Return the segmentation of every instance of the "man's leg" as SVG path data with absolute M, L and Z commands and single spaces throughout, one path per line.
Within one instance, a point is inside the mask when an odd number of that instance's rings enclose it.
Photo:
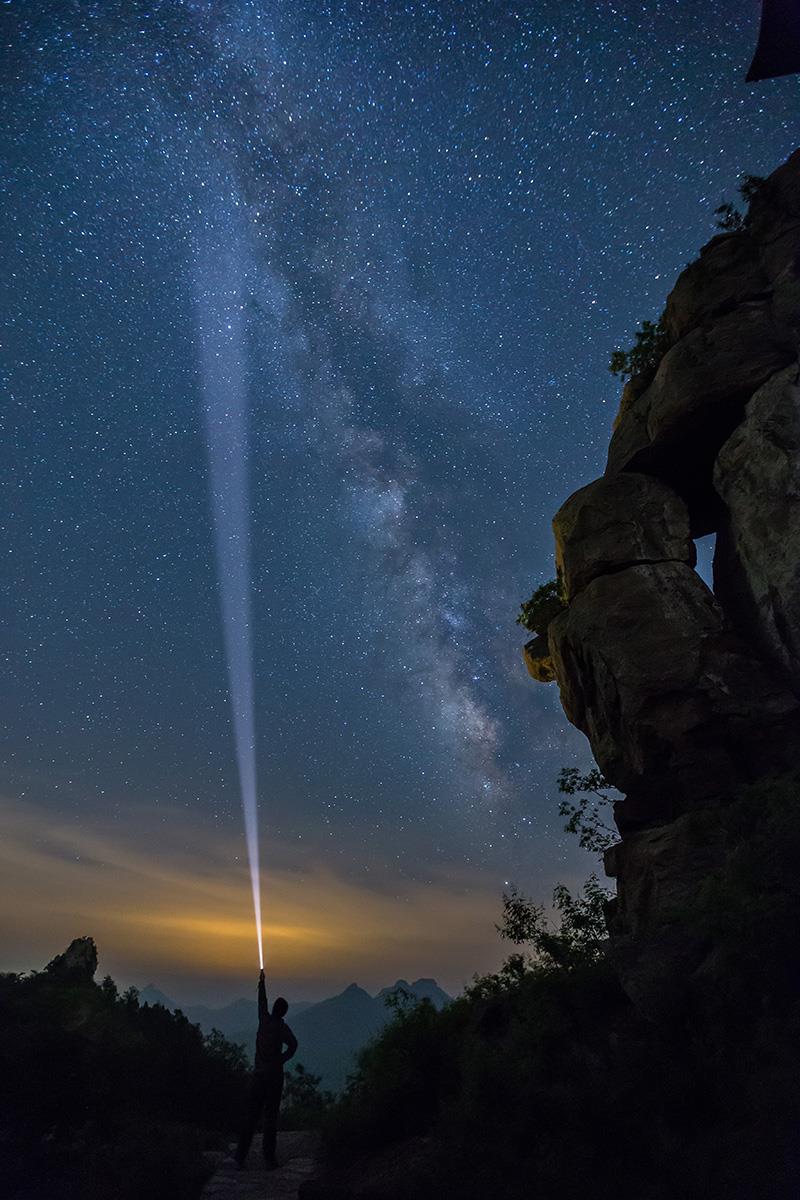
M 264 1100 L 264 1079 L 262 1073 L 254 1073 L 251 1082 L 247 1102 L 245 1119 L 235 1156 L 237 1163 L 241 1166 L 246 1160 Z
M 277 1126 L 284 1080 L 282 1070 L 269 1075 L 265 1080 L 264 1104 L 263 1154 L 265 1161 L 268 1165 L 273 1165 L 276 1160 L 276 1150 Z

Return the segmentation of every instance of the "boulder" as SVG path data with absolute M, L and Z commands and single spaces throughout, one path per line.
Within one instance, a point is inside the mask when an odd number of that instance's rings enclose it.
M 787 689 L 773 677 L 753 651 L 731 632 L 711 591 L 688 565 L 679 561 L 634 566 L 593 580 L 549 626 L 549 645 L 566 717 L 588 736 L 595 759 L 608 780 L 625 794 L 635 819 L 628 820 L 624 803 L 618 810 L 619 827 L 651 823 L 734 791 L 742 781 L 775 769 L 787 739 L 787 726 L 797 721 L 798 703 Z
M 639 563 L 678 561 L 693 567 L 696 561 L 695 545 L 690 535 L 688 511 L 679 496 L 666 485 L 651 476 L 634 473 L 625 473 L 599 479 L 574 493 L 559 510 L 553 520 L 556 567 L 566 598 L 570 600 L 597 577 Z
M 771 290 L 769 279 L 761 262 L 757 241 L 748 232 L 719 234 L 703 247 L 697 260 L 689 264 L 681 274 L 667 300 L 664 316 L 664 323 L 670 344 L 676 343 L 693 329 L 749 301 L 765 298 Z
M 523 648 L 523 658 L 529 674 L 538 682 L 549 683 L 555 681 L 555 674 L 552 659 L 550 655 L 547 633 L 538 635 L 526 643 Z
M 665 354 L 649 387 L 628 404 L 613 433 L 608 453 L 607 475 L 627 470 L 654 474 L 674 488 L 688 504 L 695 537 L 716 529 L 720 510 L 711 482 L 713 463 L 720 448 L 742 418 L 745 403 L 767 379 L 794 359 L 796 352 L 793 337 L 775 323 L 770 300 L 741 304 L 733 311 L 689 332 Z
M 794 690 L 800 695 L 800 370 L 797 363 L 773 376 L 748 402 L 745 419 L 720 450 L 714 469 L 714 484 L 725 505 L 729 517 L 719 533 L 715 558 L 715 590 L 739 628 L 784 672 Z

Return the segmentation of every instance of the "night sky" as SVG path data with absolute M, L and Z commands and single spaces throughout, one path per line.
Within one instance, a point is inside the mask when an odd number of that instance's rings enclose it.
M 506 880 L 545 900 L 558 879 L 576 886 L 595 865 L 561 829 L 554 783 L 560 766 L 591 763 L 584 739 L 563 719 L 555 688 L 533 684 L 521 663 L 517 605 L 553 573 L 550 517 L 568 493 L 601 473 L 620 386 L 606 370 L 611 349 L 629 345 L 640 319 L 656 317 L 677 273 L 714 232 L 712 211 L 746 173 L 767 174 L 798 144 L 798 81 L 742 82 L 757 38 L 756 1 L 425 3 L 398 0 L 6 3 L 2 6 L 2 417 L 0 547 L 3 562 L 0 970 L 39 967 L 76 935 L 95 935 L 103 969 L 125 984 L 154 981 L 182 1001 L 231 998 L 251 986 L 257 965 L 221 624 L 202 412 L 202 315 L 240 289 L 238 372 L 251 417 L 252 624 L 266 943 L 271 972 L 291 996 L 314 999 L 357 979 L 367 987 L 428 974 L 453 990 L 504 953 L 494 928 Z

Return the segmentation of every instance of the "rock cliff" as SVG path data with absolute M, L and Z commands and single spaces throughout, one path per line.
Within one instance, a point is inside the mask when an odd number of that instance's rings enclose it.
M 710 951 L 674 937 L 675 904 L 685 906 L 729 849 L 713 818 L 746 784 L 800 767 L 800 154 L 798 150 L 759 187 L 741 229 L 715 237 L 677 279 L 662 319 L 666 350 L 648 375 L 627 382 L 611 439 L 605 475 L 568 498 L 554 518 L 556 564 L 565 607 L 526 649 L 527 669 L 544 681 L 555 676 L 566 716 L 587 735 L 599 767 L 624 796 L 615 813 L 622 841 L 608 857 L 607 868 L 618 880 L 618 898 L 611 928 L 625 987 L 647 1009 L 671 994 L 664 980 L 700 970 Z M 713 591 L 696 575 L 694 537 L 717 533 Z M 699 839 L 696 813 L 706 814 Z
M 63 981 L 79 984 L 90 985 L 97 970 L 98 960 L 97 947 L 92 937 L 80 937 L 73 940 L 64 952 L 52 959 L 45 969 L 47 973 Z

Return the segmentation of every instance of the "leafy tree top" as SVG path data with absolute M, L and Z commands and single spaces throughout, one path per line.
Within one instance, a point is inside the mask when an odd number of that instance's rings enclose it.
M 601 855 L 617 841 L 617 834 L 609 823 L 612 799 L 609 793 L 610 787 L 601 772 L 596 767 L 583 774 L 578 768 L 562 768 L 558 778 L 558 788 L 563 798 L 559 805 L 559 815 L 568 819 L 564 827 L 566 832 L 577 834 L 581 848 Z
M 607 937 L 605 910 L 610 895 L 593 873 L 586 882 L 581 892 L 574 897 L 563 884 L 558 884 L 553 891 L 553 906 L 559 916 L 558 925 L 548 922 L 544 907 L 514 888 L 503 896 L 503 918 L 497 928 L 503 938 L 518 946 L 530 946 L 533 956 L 533 965 L 546 969 L 561 969 L 574 967 L 600 958 L 605 952 Z M 518 964 L 523 967 L 524 956 Z
M 540 635 L 546 632 L 548 625 L 566 606 L 562 591 L 558 580 L 554 579 L 543 584 L 535 590 L 529 600 L 521 604 L 519 613 L 515 622 L 531 632 Z
M 670 346 L 663 315 L 655 322 L 647 320 L 642 322 L 641 328 L 636 331 L 634 346 L 628 351 L 617 349 L 613 351 L 609 364 L 609 369 L 611 373 L 624 379 L 639 375 L 650 376 L 654 375 L 660 361 Z
M 737 190 L 743 202 L 747 207 L 744 213 L 732 203 L 724 201 L 714 210 L 714 214 L 717 218 L 717 228 L 725 232 L 741 232 L 747 229 L 750 219 L 750 205 L 763 186 L 765 181 L 763 177 L 750 174 L 745 174 L 742 181 Z

